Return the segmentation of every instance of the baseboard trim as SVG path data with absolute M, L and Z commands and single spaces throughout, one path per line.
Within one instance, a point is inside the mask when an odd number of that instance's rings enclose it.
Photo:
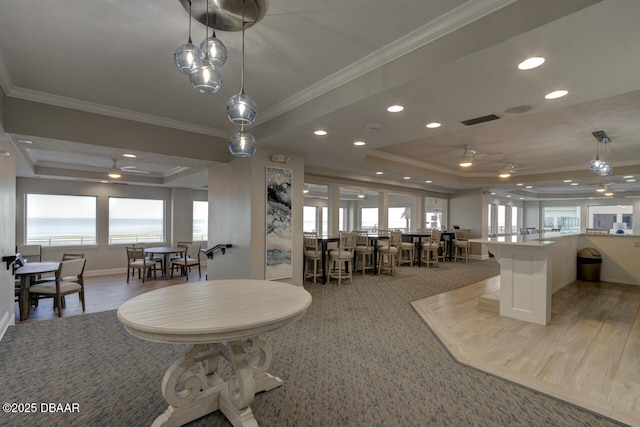
M 1 341 L 9 327 L 15 324 L 15 319 L 14 321 L 13 313 L 12 313 L 11 317 L 9 312 L 5 312 L 0 323 L 0 341 Z

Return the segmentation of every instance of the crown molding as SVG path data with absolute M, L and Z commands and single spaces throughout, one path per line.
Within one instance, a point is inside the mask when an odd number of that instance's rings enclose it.
M 291 97 L 273 106 L 261 113 L 257 122 L 262 123 L 272 119 L 336 88 L 368 73 L 444 36 L 475 21 L 515 2 L 517 0 L 478 0 L 468 2 L 414 30 L 405 36 L 400 38 L 344 68 Z
M 14 98 L 72 109 L 149 124 L 164 127 L 190 132 L 224 138 L 228 137 L 227 133 L 220 130 L 194 124 L 133 111 L 80 100 L 18 87 L 12 87 L 8 92 L 5 90 L 6 95 Z M 2 83 L 2 63 L 0 60 L 0 83 Z

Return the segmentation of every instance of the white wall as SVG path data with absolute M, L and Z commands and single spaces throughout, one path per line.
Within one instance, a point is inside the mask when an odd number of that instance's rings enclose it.
M 0 151 L 8 151 L 11 156 L 0 156 L 0 256 L 11 255 L 15 253 L 15 208 L 16 180 L 15 176 L 16 166 L 16 157 L 17 153 L 14 146 L 4 132 L 0 119 Z M 14 277 L 3 262 L 0 266 L 0 340 L 6 331 L 7 327 L 14 324 Z M 0 89 L 0 104 L 2 104 L 2 93 Z
M 449 229 L 454 225 L 458 225 L 462 228 L 471 230 L 470 237 L 473 238 L 483 237 L 483 229 L 486 236 L 487 213 L 485 197 L 482 190 L 464 190 L 451 195 L 449 199 L 449 217 L 446 223 Z M 486 249 L 484 245 L 476 244 L 472 244 L 470 252 L 472 257 L 477 258 L 486 258 Z
M 209 170 L 209 244 L 228 243 L 234 245 L 223 255 L 217 252 L 208 263 L 208 279 L 241 278 L 264 279 L 266 262 L 265 252 L 266 244 L 266 166 L 293 169 L 292 202 L 292 264 L 293 276 L 282 281 L 302 286 L 303 250 L 302 230 L 303 226 L 303 206 L 304 162 L 301 156 L 280 151 L 277 153 L 286 155 L 290 160 L 288 164 L 274 163 L 270 160 L 273 151 L 260 148 L 258 140 L 258 149 L 252 158 L 235 158 L 227 165 Z

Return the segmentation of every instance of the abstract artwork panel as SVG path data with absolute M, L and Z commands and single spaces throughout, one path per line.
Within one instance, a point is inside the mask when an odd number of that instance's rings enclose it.
M 266 174 L 266 266 L 265 279 L 270 280 L 288 278 L 292 277 L 292 266 L 291 262 L 292 244 L 291 221 L 292 199 L 292 169 L 266 167 Z

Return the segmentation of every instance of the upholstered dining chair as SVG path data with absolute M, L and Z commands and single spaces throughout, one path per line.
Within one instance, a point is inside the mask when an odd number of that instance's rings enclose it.
M 317 281 L 317 278 L 322 275 L 321 268 L 319 271 L 319 265 L 322 261 L 322 253 L 319 247 L 317 233 L 313 232 L 303 232 L 304 258 L 305 262 L 304 269 L 304 280 L 312 278 L 315 285 Z
M 21 256 L 29 262 L 42 262 L 42 246 L 38 244 L 25 244 L 23 245 L 17 245 L 16 252 L 21 254 Z
M 128 265 L 127 268 L 127 282 L 128 284 L 131 275 L 135 274 L 135 270 L 138 270 L 138 278 L 141 278 L 143 284 L 148 273 L 153 272 L 155 280 L 156 276 L 156 261 L 147 258 L 143 246 L 130 246 L 126 248 Z
M 86 259 L 80 258 L 60 262 L 59 267 L 55 274 L 55 280 L 37 283 L 29 288 L 29 293 L 30 297 L 34 296 L 39 298 L 50 297 L 54 299 L 54 308 L 57 308 L 58 313 L 58 317 L 62 317 L 62 312 L 66 305 L 64 302 L 64 296 L 74 293 L 78 293 L 82 306 L 82 311 L 85 311 L 84 279 L 83 274 L 86 263 Z
M 352 281 L 351 264 L 354 258 L 354 252 L 356 244 L 356 233 L 342 231 L 344 232 L 340 232 L 340 239 L 338 248 L 329 252 L 329 279 L 334 278 L 338 278 L 338 285 L 340 285 L 343 279 Z
M 189 274 L 191 267 L 198 266 L 199 276 L 201 279 L 201 273 L 200 254 L 201 244 L 188 244 L 182 257 L 178 259 L 171 260 L 171 278 L 173 278 L 174 268 L 180 269 L 181 273 L 186 277 L 186 280 L 189 280 Z

